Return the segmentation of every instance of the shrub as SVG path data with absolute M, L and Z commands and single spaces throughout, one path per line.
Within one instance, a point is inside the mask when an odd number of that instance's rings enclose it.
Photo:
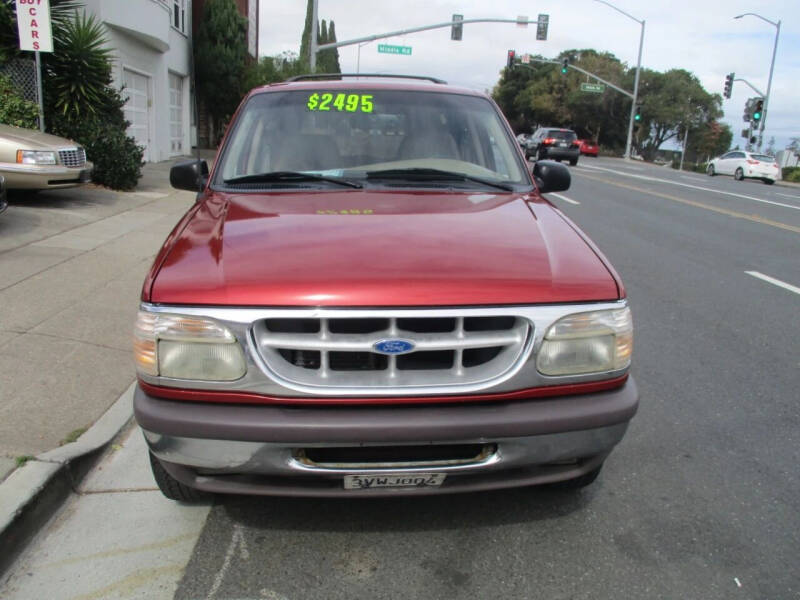
M 55 40 L 56 51 L 46 61 L 47 76 L 45 82 L 45 111 L 48 130 L 55 134 L 78 142 L 85 148 L 89 159 L 94 163 L 93 182 L 112 188 L 125 190 L 134 188 L 141 176 L 143 150 L 125 133 L 129 124 L 124 117 L 123 108 L 125 103 L 119 91 L 112 87 L 110 53 L 104 46 L 103 29 L 94 19 L 75 15 L 72 21 L 64 24 L 59 38 Z
M 782 179 L 786 181 L 795 182 L 800 183 L 800 166 L 793 167 L 784 167 L 782 170 Z
M 35 103 L 30 102 L 19 96 L 9 77 L 4 75 L 0 75 L 0 123 L 20 127 L 34 129 L 38 127 L 38 107 Z

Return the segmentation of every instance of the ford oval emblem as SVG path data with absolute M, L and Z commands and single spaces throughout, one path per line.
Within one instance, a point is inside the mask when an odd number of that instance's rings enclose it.
M 413 352 L 416 347 L 414 343 L 408 340 L 400 339 L 384 339 L 373 344 L 374 351 L 381 354 L 390 355 L 398 355 Z

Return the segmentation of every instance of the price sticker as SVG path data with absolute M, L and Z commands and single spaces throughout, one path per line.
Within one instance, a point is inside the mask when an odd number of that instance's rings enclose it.
M 334 111 L 356 113 L 354 112 L 372 113 L 374 108 L 373 101 L 373 95 L 369 94 L 321 93 L 315 92 L 308 97 L 307 106 L 310 111 Z

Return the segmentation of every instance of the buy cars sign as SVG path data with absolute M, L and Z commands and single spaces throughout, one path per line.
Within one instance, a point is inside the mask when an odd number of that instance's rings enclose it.
M 49 0 L 16 0 L 17 20 L 21 50 L 45 52 L 53 52 L 53 47 L 50 14 Z

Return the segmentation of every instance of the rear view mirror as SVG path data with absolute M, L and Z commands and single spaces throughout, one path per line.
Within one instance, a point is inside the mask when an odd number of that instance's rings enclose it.
M 207 183 L 209 172 L 208 164 L 203 160 L 192 160 L 179 162 L 172 166 L 170 173 L 170 184 L 177 189 L 197 192 L 201 192 L 205 187 Z
M 571 184 L 571 176 L 567 167 L 555 161 L 544 160 L 535 162 L 532 172 L 539 192 L 542 193 L 563 191 L 568 190 Z

